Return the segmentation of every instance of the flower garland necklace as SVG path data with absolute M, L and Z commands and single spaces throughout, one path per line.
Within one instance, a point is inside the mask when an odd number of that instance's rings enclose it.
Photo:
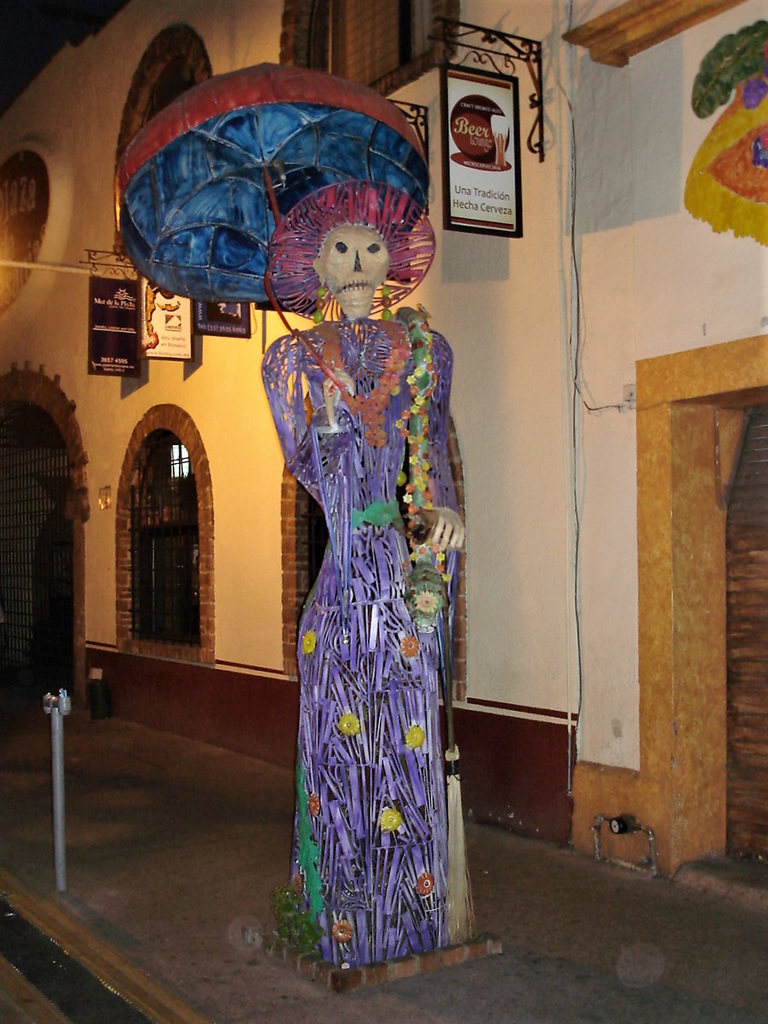
M 410 473 L 410 482 L 406 484 L 404 501 L 408 506 L 410 531 L 413 536 L 415 527 L 421 523 L 420 510 L 432 510 L 429 479 L 430 474 L 429 451 L 429 411 L 434 390 L 435 369 L 433 359 L 433 338 L 427 322 L 428 313 L 421 306 L 416 310 L 404 308 L 398 311 L 397 317 L 408 328 L 414 365 L 413 371 L 406 379 L 412 398 L 408 423 L 398 419 L 396 424 L 408 442 Z M 411 544 L 414 552 L 411 557 L 427 553 L 427 546 L 418 544 L 412 535 Z
M 410 387 L 412 399 L 408 423 L 397 421 L 397 425 L 407 440 L 411 480 L 406 484 L 404 501 L 408 506 L 408 531 L 411 550 L 410 558 L 414 565 L 408 587 L 408 604 L 418 630 L 428 632 L 435 628 L 438 614 L 447 604 L 446 584 L 450 577 L 444 573 L 445 554 L 438 546 L 425 544 L 417 537 L 424 525 L 421 511 L 434 508 L 430 488 L 429 437 L 429 413 L 435 385 L 435 368 L 433 358 L 433 337 L 427 322 L 428 313 L 421 306 L 416 310 L 405 308 L 398 310 L 398 318 L 406 327 L 409 333 L 414 364 L 413 372 L 405 379 Z

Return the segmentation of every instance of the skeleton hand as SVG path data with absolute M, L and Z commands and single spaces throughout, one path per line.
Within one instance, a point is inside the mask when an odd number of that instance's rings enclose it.
M 439 507 L 428 510 L 422 509 L 418 514 L 430 531 L 426 544 L 437 545 L 442 552 L 448 549 L 460 550 L 464 547 L 465 537 L 465 528 L 460 516 L 453 509 L 446 507 Z
M 333 381 L 326 377 L 323 383 L 323 392 L 325 407 L 327 415 L 328 426 L 334 431 L 338 430 L 338 425 L 336 413 L 337 407 L 341 396 L 338 388 Z M 354 383 L 350 375 L 343 371 L 334 371 L 338 382 L 343 385 L 349 394 L 354 394 L 355 388 Z

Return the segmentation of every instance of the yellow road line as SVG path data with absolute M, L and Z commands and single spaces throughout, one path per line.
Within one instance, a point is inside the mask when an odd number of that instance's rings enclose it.
M 28 891 L 12 876 L 0 869 L 0 891 L 19 914 L 55 942 L 110 989 L 117 993 L 158 1024 L 211 1024 L 210 1019 L 202 1016 L 163 988 L 130 961 L 49 901 Z M 58 1020 L 52 1019 L 51 1024 L 59 1024 Z

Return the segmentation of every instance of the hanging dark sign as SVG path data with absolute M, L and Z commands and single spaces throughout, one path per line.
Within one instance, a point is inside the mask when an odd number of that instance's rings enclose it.
M 522 198 L 520 182 L 520 143 L 518 85 L 516 78 L 444 66 L 442 73 L 444 227 L 448 229 L 522 237 Z
M 33 263 L 37 260 L 46 226 L 49 209 L 49 184 L 46 164 L 35 151 L 25 150 L 14 154 L 0 166 L 0 260 L 18 263 Z M 30 268 L 0 266 L 0 315 L 16 300 L 30 274 Z
M 89 363 L 88 370 L 90 374 L 134 377 L 139 376 L 138 283 L 134 280 L 94 277 L 90 277 L 90 308 Z
M 250 316 L 250 304 L 246 302 L 208 302 L 194 301 L 194 333 L 202 335 L 214 335 L 230 337 L 247 338 L 251 337 Z

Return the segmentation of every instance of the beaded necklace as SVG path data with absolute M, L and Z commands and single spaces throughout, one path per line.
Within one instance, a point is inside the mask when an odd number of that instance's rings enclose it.
M 420 510 L 431 510 L 433 506 L 430 491 L 429 435 L 429 413 L 435 385 L 435 369 L 433 359 L 433 338 L 427 322 L 428 315 L 422 306 L 415 310 L 404 308 L 398 311 L 398 316 L 408 330 L 414 366 L 406 381 L 410 388 L 412 399 L 409 422 L 398 421 L 397 425 L 408 442 L 410 475 L 410 481 L 406 487 L 405 501 L 409 506 L 409 517 L 413 526 L 419 517 Z M 414 549 L 418 546 L 412 542 Z

